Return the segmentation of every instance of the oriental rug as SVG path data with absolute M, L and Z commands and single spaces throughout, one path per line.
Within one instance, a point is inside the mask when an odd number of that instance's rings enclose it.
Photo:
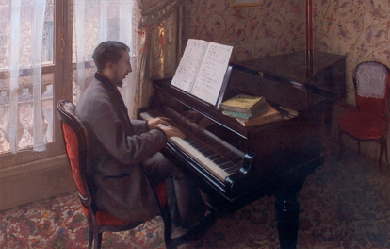
M 326 159 L 324 164 L 316 169 L 314 173 L 308 176 L 299 195 L 300 207 L 300 229 L 298 233 L 298 249 L 333 248 L 390 248 L 390 171 L 384 163 L 384 173 L 380 173 L 377 160 L 363 156 L 357 156 L 355 151 L 348 151 L 343 160 L 338 160 L 335 152 L 329 150 L 324 153 Z M 0 249 L 46 248 L 69 249 L 88 248 L 88 225 L 76 193 L 72 192 L 37 202 L 6 210 L 0 211 Z M 274 205 L 275 198 L 271 196 L 265 196 L 248 206 L 218 220 L 206 233 L 200 240 L 180 246 L 181 249 L 192 248 L 223 248 L 248 249 L 253 248 L 276 249 L 280 248 Z M 165 248 L 163 236 L 163 225 L 161 217 L 156 218 L 129 231 L 114 233 L 104 232 L 102 248 L 143 248 L 156 249 Z

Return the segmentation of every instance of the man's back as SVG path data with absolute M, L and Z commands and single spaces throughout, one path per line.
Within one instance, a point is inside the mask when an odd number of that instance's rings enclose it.
M 96 197 L 98 207 L 114 215 L 123 220 L 129 221 L 148 220 L 158 214 L 158 207 L 148 180 L 144 174 L 139 163 L 152 156 L 165 146 L 167 140 L 160 130 L 148 131 L 145 121 L 130 121 L 119 93 L 100 77 L 102 81 L 95 78 L 82 95 L 76 107 L 76 114 L 86 128 L 90 145 L 90 165 Z

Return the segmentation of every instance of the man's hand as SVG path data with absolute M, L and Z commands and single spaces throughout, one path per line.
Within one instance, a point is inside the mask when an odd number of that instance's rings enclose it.
M 149 129 L 150 130 L 151 130 L 158 127 L 159 123 L 160 124 L 164 125 L 167 126 L 171 125 L 167 122 L 171 120 L 170 119 L 165 117 L 157 117 L 152 119 L 151 119 L 147 121 L 147 125 Z
M 158 118 L 154 118 L 147 121 L 147 125 L 149 129 L 150 130 L 151 130 L 158 127 L 163 130 L 167 137 L 169 138 L 174 137 L 178 137 L 184 140 L 185 136 L 178 128 L 172 126 L 167 122 L 171 120 L 170 119 L 165 117 L 156 117 Z
M 182 139 L 185 139 L 185 135 L 177 128 L 172 126 L 161 126 L 160 128 L 163 130 L 168 138 L 174 137 L 178 137 Z

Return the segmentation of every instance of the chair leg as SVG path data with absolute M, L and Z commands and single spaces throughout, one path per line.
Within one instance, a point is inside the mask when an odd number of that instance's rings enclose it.
M 388 153 L 387 149 L 388 151 L 387 146 L 387 137 L 384 142 L 384 146 L 385 156 L 387 164 L 389 163 L 388 158 Z
M 341 160 L 343 157 L 345 152 L 342 140 L 342 137 L 343 133 L 339 130 L 338 136 L 339 150 L 339 154 L 337 160 Z
M 95 248 L 100 249 L 101 249 L 102 243 L 102 233 L 98 233 L 97 243 L 97 247 Z
M 91 249 L 92 248 L 93 238 L 93 228 L 91 223 L 89 220 L 89 242 L 88 249 Z
M 380 148 L 379 163 L 380 170 L 382 173 L 382 158 L 384 149 L 383 142 L 381 142 L 380 144 L 381 150 Z
M 380 142 L 381 150 L 380 149 L 379 164 L 381 173 L 383 173 L 382 167 L 383 161 L 382 163 L 383 151 L 385 154 L 385 156 L 387 164 L 388 164 L 388 160 L 387 143 L 387 139 L 384 139 L 384 140 Z
M 360 155 L 361 147 L 361 143 L 362 142 L 358 141 L 358 155 Z
M 161 214 L 164 224 L 164 236 L 166 247 L 168 249 L 173 249 L 177 248 L 176 246 L 172 244 L 171 235 L 171 215 L 170 210 L 168 205 L 167 205 L 161 208 Z
M 101 248 L 102 240 L 102 233 L 99 233 L 99 229 L 97 224 L 93 224 L 93 248 L 95 249 L 99 249 Z

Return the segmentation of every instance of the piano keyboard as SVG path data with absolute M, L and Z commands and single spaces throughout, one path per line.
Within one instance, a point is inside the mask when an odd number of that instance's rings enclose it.
M 218 178 L 220 181 L 225 182 L 225 180 L 228 176 L 233 174 L 239 170 L 239 167 L 233 163 L 229 160 L 223 157 L 203 144 L 203 143 L 193 137 L 187 136 L 185 140 L 177 137 L 173 137 L 169 139 L 172 142 L 185 152 L 191 157 L 201 164 L 206 170 Z M 152 115 L 146 112 L 139 113 L 141 118 L 146 121 L 154 118 Z M 239 151 L 234 148 L 234 152 L 243 157 L 244 153 Z M 223 141 L 224 145 L 228 144 Z

